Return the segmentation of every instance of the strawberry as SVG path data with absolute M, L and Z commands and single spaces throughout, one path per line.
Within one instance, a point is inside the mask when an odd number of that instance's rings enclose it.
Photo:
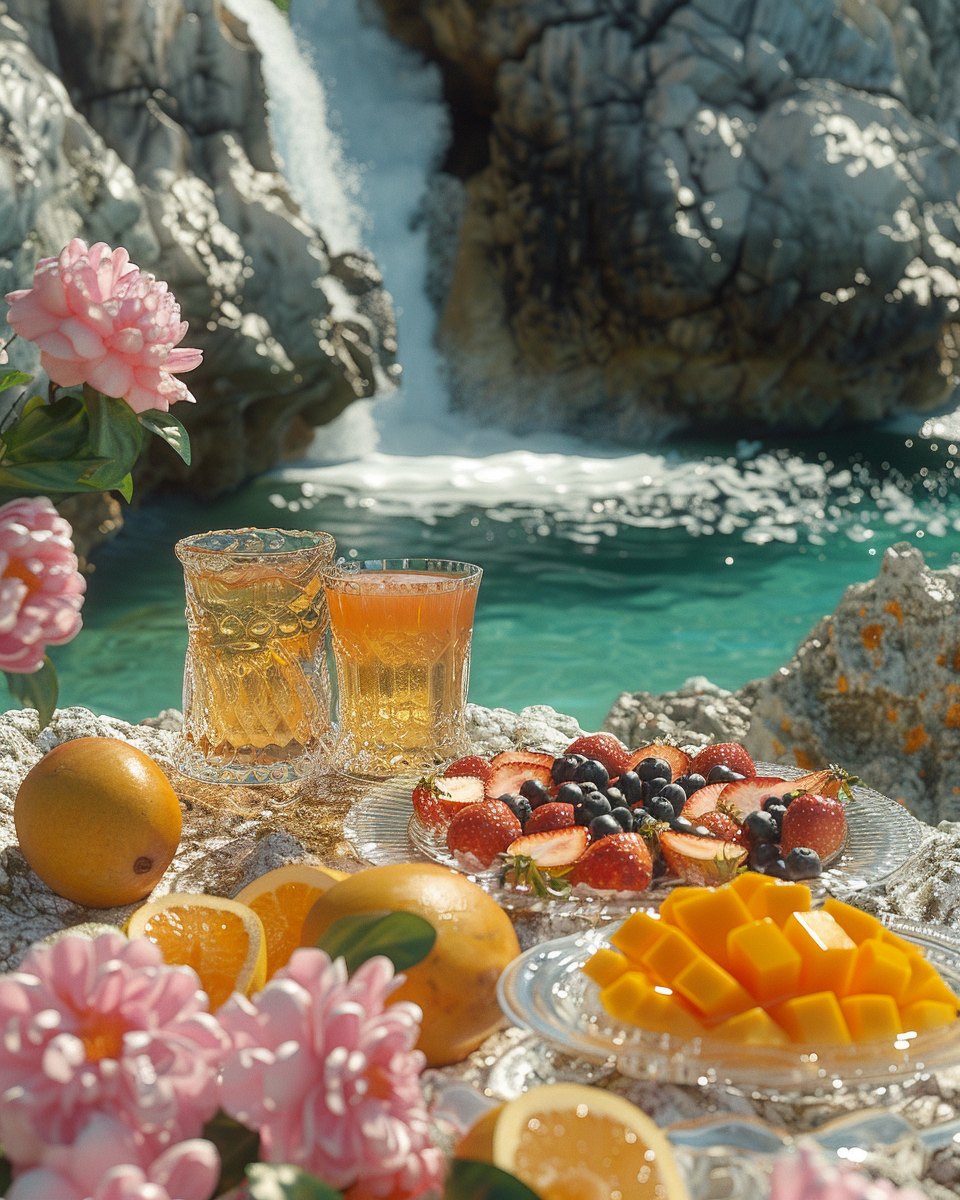
M 756 777 L 756 768 L 752 759 L 743 746 L 737 743 L 721 743 L 704 746 L 696 755 L 691 765 L 692 771 L 706 778 L 713 767 L 722 764 L 747 778 Z
M 523 833 L 526 835 L 570 827 L 575 824 L 574 805 L 557 802 L 549 802 L 536 808 L 523 826 Z
M 670 871 L 688 883 L 707 886 L 714 886 L 726 882 L 734 877 L 738 868 L 747 856 L 748 849 L 720 839 L 706 838 L 666 830 L 660 834 L 660 847 Z
M 693 793 L 687 800 L 680 814 L 694 823 L 698 823 L 699 817 L 704 814 L 715 810 L 718 799 L 721 793 L 728 784 L 720 783 L 706 785 Z
M 466 806 L 478 803 L 484 799 L 484 784 L 479 778 L 465 776 L 439 779 L 433 777 L 421 778 L 412 794 L 413 807 L 422 825 L 435 833 L 444 830 L 455 816 Z
M 522 834 L 522 828 L 518 819 L 505 804 L 496 800 L 484 800 L 467 807 L 453 818 L 447 831 L 447 846 L 451 852 L 461 855 L 471 855 L 485 867 L 489 867 L 497 857 Z
M 713 811 L 704 814 L 698 818 L 698 823 L 711 831 L 716 838 L 743 846 L 748 846 L 748 840 L 745 830 L 727 813 L 720 811 Z
M 637 765 L 642 759 L 650 757 L 657 757 L 666 761 L 671 766 L 673 782 L 685 774 L 690 766 L 690 760 L 688 755 L 677 747 L 666 743 L 655 742 L 630 752 L 627 762 L 626 770 L 635 770 Z
M 479 778 L 485 782 L 489 777 L 492 769 L 490 761 L 478 755 L 469 755 L 458 759 L 448 765 L 442 773 L 444 778 L 463 776 Z
M 523 750 L 516 751 L 501 751 L 490 760 L 491 767 L 495 768 L 510 764 L 515 765 L 525 765 L 533 767 L 545 767 L 549 770 L 553 766 L 554 756 L 546 752 Z
M 823 863 L 841 849 L 845 841 L 847 825 L 843 804 L 839 799 L 807 793 L 791 801 L 783 818 L 781 842 L 781 852 L 784 856 L 797 847 L 806 847 L 815 850 Z
M 761 810 L 763 798 L 771 795 L 781 797 L 796 789 L 796 781 L 788 781 L 773 777 L 755 777 L 725 784 L 720 794 L 718 805 L 734 811 L 742 817 L 753 811 Z
M 806 775 L 792 781 L 793 788 L 799 792 L 806 792 L 831 798 L 836 798 L 842 794 L 848 799 L 852 799 L 852 787 L 861 781 L 836 765 L 831 765 L 829 768 Z
M 607 770 L 611 778 L 617 777 L 629 769 L 628 764 L 632 753 L 614 735 L 604 732 L 579 737 L 564 750 L 565 755 L 579 754 L 586 758 L 599 761 Z
M 652 875 L 652 861 L 650 852 L 643 838 L 633 833 L 621 833 L 607 836 L 592 844 L 575 864 L 568 878 L 572 886 L 580 884 L 599 890 L 639 892 L 648 888 Z
M 553 868 L 572 865 L 585 851 L 589 842 L 589 832 L 584 826 L 574 826 L 551 831 L 544 831 L 520 837 L 506 848 L 508 855 L 515 858 L 520 856 L 530 858 L 537 867 Z
M 530 762 L 529 756 L 525 756 L 519 762 L 510 760 L 497 764 L 496 758 L 492 762 L 492 771 L 485 783 L 485 794 L 487 798 L 495 798 L 505 794 L 519 795 L 522 784 L 530 779 L 539 782 L 548 790 L 553 790 L 553 783 L 549 766 L 535 762 Z

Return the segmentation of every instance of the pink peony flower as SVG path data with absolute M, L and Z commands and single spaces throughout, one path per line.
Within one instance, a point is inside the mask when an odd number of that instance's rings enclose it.
M 60 516 L 47 497 L 17 499 L 0 506 L 0 669 L 17 673 L 30 673 L 41 667 L 46 645 L 69 642 L 80 630 L 85 581 L 78 569 L 70 524 Z
M 175 1142 L 196 1136 L 218 1107 L 217 1065 L 230 1044 L 216 1018 L 207 1011 L 208 1002 L 195 973 L 187 967 L 165 967 L 159 947 L 143 937 L 129 941 L 117 932 L 90 939 L 70 936 L 50 947 L 32 948 L 17 971 L 0 978 L 0 1141 L 18 1169 L 39 1164 L 48 1145 L 70 1145 L 95 1113 L 109 1113 L 142 1137 L 145 1153 L 153 1157 Z
M 188 325 L 180 320 L 180 308 L 164 283 L 130 263 L 126 249 L 112 250 L 103 242 L 89 248 L 81 239 L 73 239 L 57 258 L 43 258 L 37 264 L 32 288 L 11 292 L 4 298 L 11 305 L 7 320 L 19 335 L 41 347 L 41 364 L 53 381 L 66 387 L 86 383 L 108 396 L 123 398 L 137 413 L 152 409 L 167 410 L 171 402 L 195 400 L 183 383 L 172 375 L 193 369 L 201 363 L 202 351 L 186 348 L 174 349 L 187 333 Z
M 209 1200 L 218 1184 L 220 1161 L 216 1148 L 208 1141 L 198 1139 L 177 1143 L 151 1161 L 137 1135 L 115 1119 L 97 1114 L 93 1116 L 72 1145 L 51 1147 L 45 1151 L 41 1165 L 20 1174 L 7 1194 L 7 1200 Z
M 770 1200 L 923 1200 L 922 1194 L 914 1189 L 899 1189 L 887 1180 L 875 1180 L 860 1172 L 850 1163 L 837 1163 L 835 1158 L 828 1158 L 814 1142 L 802 1141 L 797 1145 L 797 1152 L 785 1154 L 778 1158 L 771 1173 Z
M 377 956 L 364 963 L 348 981 L 343 959 L 331 963 L 324 951 L 300 948 L 252 1001 L 236 994 L 218 1011 L 221 1023 L 234 1040 L 234 1049 L 224 1062 L 220 1103 L 231 1116 L 261 1133 L 261 1156 L 265 1161 L 298 1165 L 337 1189 L 358 1182 L 365 1194 L 417 1196 L 442 1183 L 443 1155 L 431 1142 L 419 1078 L 426 1058 L 414 1049 L 422 1013 L 416 1005 L 402 1001 L 385 1008 L 386 999 L 399 983 L 389 959 Z

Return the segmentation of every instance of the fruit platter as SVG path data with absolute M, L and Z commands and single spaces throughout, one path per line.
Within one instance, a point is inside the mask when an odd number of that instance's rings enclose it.
M 344 829 L 362 856 L 373 862 L 404 861 L 413 853 L 469 874 L 507 908 L 542 908 L 611 919 L 660 900 L 676 885 L 719 886 L 745 869 L 785 881 L 803 881 L 820 892 L 831 880 L 850 890 L 871 884 L 895 871 L 918 846 L 924 829 L 902 806 L 860 785 L 838 766 L 808 773 L 780 765 L 756 764 L 739 743 L 708 745 L 692 756 L 679 747 L 660 741 L 630 751 L 609 733 L 579 737 L 559 756 L 536 750 L 505 751 L 489 757 L 470 755 L 453 761 L 433 776 L 393 779 L 377 786 L 352 810 Z

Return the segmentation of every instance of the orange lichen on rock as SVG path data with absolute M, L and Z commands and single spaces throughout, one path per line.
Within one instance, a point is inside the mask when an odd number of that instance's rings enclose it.
M 904 753 L 909 755 L 914 753 L 930 740 L 923 725 L 917 725 L 908 731 L 906 737 L 903 749 Z
M 848 681 L 846 675 L 842 674 L 838 676 L 836 685 L 838 693 L 842 694 L 846 694 L 848 690 Z
M 901 606 L 898 600 L 894 599 L 884 605 L 884 611 L 894 616 L 900 625 L 903 621 L 903 614 Z
M 812 771 L 817 769 L 818 765 L 805 751 L 798 747 L 794 747 L 793 751 L 797 766 L 806 771 Z
M 960 728 L 960 704 L 955 702 L 950 704 L 944 716 L 944 726 L 951 728 Z
M 884 628 L 882 624 L 876 623 L 865 625 L 861 631 L 861 638 L 866 649 L 871 650 L 875 650 L 879 645 L 884 632 Z

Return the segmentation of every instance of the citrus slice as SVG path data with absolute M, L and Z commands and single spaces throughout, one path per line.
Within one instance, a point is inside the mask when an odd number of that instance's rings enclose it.
M 126 931 L 130 938 L 144 936 L 159 946 L 168 965 L 187 965 L 195 970 L 208 997 L 211 1011 L 215 1011 L 235 990 L 248 995 L 260 990 L 266 981 L 266 938 L 260 917 L 244 904 L 210 895 L 172 893 L 144 905 L 130 917 Z
M 670 1145 L 656 1124 L 632 1103 L 608 1091 L 579 1084 L 565 1083 L 536 1087 L 486 1114 L 465 1136 L 456 1149 L 456 1157 L 489 1162 L 519 1178 L 545 1200 L 686 1200 L 687 1192 L 676 1167 Z
M 304 864 L 293 864 L 270 871 L 248 884 L 235 898 L 240 903 L 248 906 L 261 918 L 266 935 L 267 979 L 288 962 L 293 950 L 299 947 L 305 918 L 320 895 L 336 882 L 348 877 L 346 873 L 335 869 Z

